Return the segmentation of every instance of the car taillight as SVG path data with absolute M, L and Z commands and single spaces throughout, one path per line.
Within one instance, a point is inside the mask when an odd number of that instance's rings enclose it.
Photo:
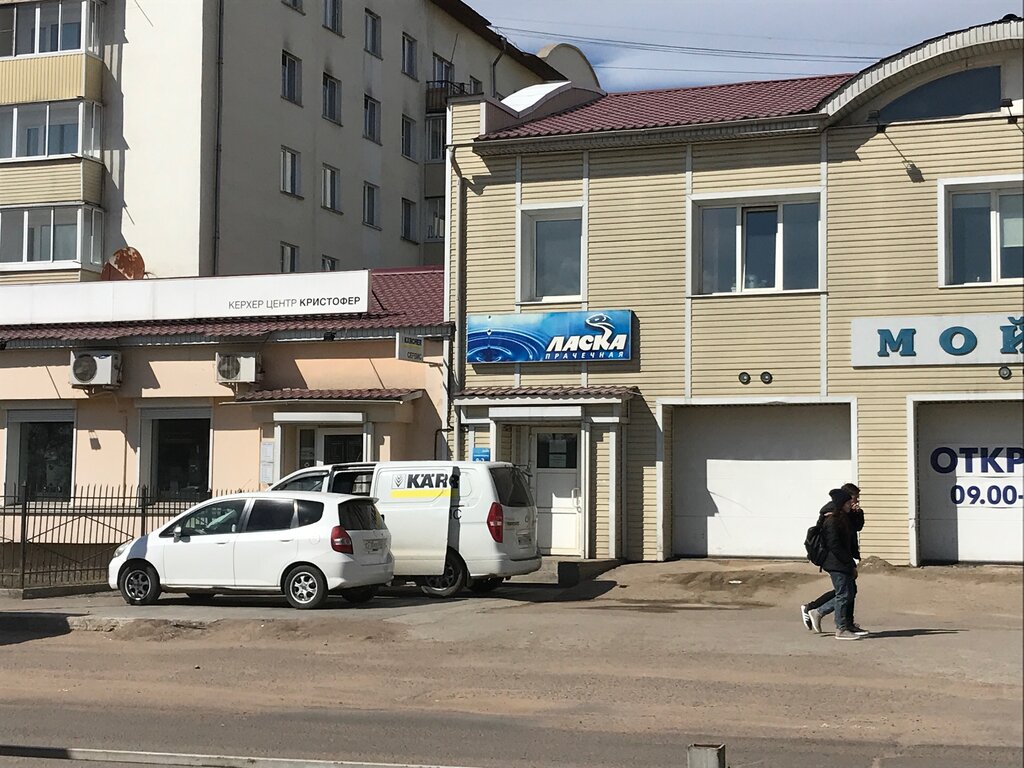
M 500 503 L 494 501 L 490 507 L 487 518 L 487 527 L 494 541 L 498 543 L 503 543 L 503 529 L 504 525 L 503 514 L 503 509 Z
M 339 525 L 332 528 L 331 535 L 331 548 L 337 552 L 347 554 L 353 554 L 353 545 L 351 537 L 345 528 Z

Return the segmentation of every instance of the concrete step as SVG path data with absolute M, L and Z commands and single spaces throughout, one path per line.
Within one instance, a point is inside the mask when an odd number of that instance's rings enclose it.
M 537 572 L 521 576 L 513 577 L 511 581 L 521 583 L 539 583 L 556 585 L 564 588 L 573 587 L 584 581 L 591 580 L 604 573 L 621 565 L 623 561 L 615 559 L 587 559 L 558 556 L 544 556 L 541 567 Z

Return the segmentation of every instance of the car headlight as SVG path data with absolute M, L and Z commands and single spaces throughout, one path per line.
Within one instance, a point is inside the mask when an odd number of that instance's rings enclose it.
M 116 548 L 113 554 L 115 558 L 119 556 L 132 544 L 134 540 L 131 540 L 120 545 Z

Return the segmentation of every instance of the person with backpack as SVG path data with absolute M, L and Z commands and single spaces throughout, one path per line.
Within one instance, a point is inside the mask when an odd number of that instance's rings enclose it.
M 858 640 L 870 633 L 854 623 L 856 590 L 857 566 L 853 553 L 856 535 L 851 515 L 853 496 L 840 488 L 829 492 L 836 510 L 824 515 L 822 530 L 828 554 L 821 568 L 831 576 L 835 592 L 836 640 Z
M 800 606 L 802 620 L 807 630 L 821 633 L 821 619 L 835 610 L 836 590 L 829 590 L 810 602 Z M 817 523 L 809 531 L 805 546 L 808 551 L 808 560 L 822 568 L 828 553 L 823 534 L 822 525 L 826 515 L 835 512 L 836 508 L 834 501 L 830 501 L 820 509 Z M 839 490 L 852 496 L 852 504 L 848 519 L 853 531 L 851 543 L 851 551 L 855 560 L 860 560 L 858 536 L 864 525 L 864 514 L 859 504 L 860 489 L 854 483 L 846 483 Z M 837 493 L 834 489 L 829 495 Z

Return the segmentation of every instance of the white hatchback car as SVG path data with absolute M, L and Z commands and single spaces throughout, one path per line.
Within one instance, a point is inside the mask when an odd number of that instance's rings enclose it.
M 118 547 L 108 568 L 108 582 L 130 605 L 152 605 L 163 591 L 184 593 L 198 601 L 219 592 L 283 593 L 293 607 L 306 610 L 321 605 L 329 592 L 337 592 L 350 603 L 368 602 L 393 577 L 394 561 L 391 552 L 391 535 L 371 498 L 341 494 L 264 492 L 222 496 L 199 504 L 160 529 Z

